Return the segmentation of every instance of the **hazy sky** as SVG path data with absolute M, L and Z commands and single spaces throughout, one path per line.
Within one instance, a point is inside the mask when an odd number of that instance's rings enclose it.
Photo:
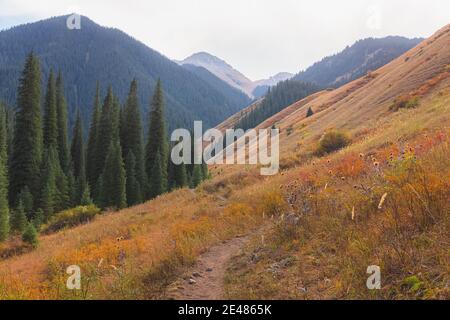
M 87 16 L 101 25 L 119 28 L 170 58 L 181 59 L 195 52 L 206 51 L 223 59 L 253 80 L 267 77 L 281 71 L 297 72 L 323 57 L 337 52 L 359 39 L 367 37 L 380 37 L 388 35 L 401 35 L 409 37 L 428 37 L 435 31 L 450 22 L 450 0 L 444 0 L 235 0 L 69 0 L 0 0 L 0 29 L 53 16 L 76 12 Z

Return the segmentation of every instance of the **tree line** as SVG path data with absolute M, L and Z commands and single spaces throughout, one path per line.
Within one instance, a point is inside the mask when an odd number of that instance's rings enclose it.
M 171 146 L 168 140 L 166 125 L 164 95 L 161 83 L 158 79 L 150 104 L 149 127 L 145 139 L 139 104 L 137 80 L 132 80 L 126 102 L 122 105 L 109 85 L 106 95 L 102 100 L 99 83 L 97 83 L 87 141 L 84 140 L 82 115 L 78 111 L 70 142 L 68 131 L 67 104 L 64 92 L 63 76 L 60 72 L 56 74 L 51 70 L 48 78 L 45 95 L 41 106 L 41 79 L 40 62 L 34 54 L 29 53 L 19 82 L 17 104 L 12 116 L 9 108 L 0 103 L 0 241 L 5 241 L 10 233 L 32 234 L 59 212 L 75 206 L 94 204 L 102 208 L 118 209 L 138 204 L 174 189 L 188 186 L 195 187 L 209 176 L 206 164 L 191 165 L 187 164 L 174 165 L 169 156 Z

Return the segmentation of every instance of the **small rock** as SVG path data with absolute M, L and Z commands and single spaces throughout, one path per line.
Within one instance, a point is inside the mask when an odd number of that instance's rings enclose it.
M 202 277 L 200 273 L 196 272 L 195 272 L 191 275 L 194 277 Z
M 206 272 L 211 272 L 214 270 L 212 268 L 208 267 L 206 270 Z
M 189 280 L 189 284 L 191 284 L 191 285 L 196 283 L 196 280 L 195 280 L 191 278 Z
M 304 287 L 299 287 L 299 291 L 303 292 L 304 293 L 308 292 L 306 291 L 308 290 Z

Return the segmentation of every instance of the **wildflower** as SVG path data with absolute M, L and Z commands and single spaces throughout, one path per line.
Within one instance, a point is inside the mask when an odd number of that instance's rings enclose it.
M 387 193 L 384 193 L 381 198 L 378 206 L 378 209 L 382 209 L 383 203 L 384 203 L 387 196 Z
M 355 208 L 353 205 L 351 215 L 351 219 L 354 220 L 355 218 Z
M 332 174 L 332 170 L 330 170 L 327 172 L 331 175 Z
M 345 177 L 341 177 L 341 180 L 344 181 L 345 179 Z
M 363 158 L 364 156 L 363 152 L 362 154 L 361 152 L 359 155 L 360 158 Z
M 378 168 L 380 164 L 378 161 L 376 161 L 372 164 L 377 168 Z

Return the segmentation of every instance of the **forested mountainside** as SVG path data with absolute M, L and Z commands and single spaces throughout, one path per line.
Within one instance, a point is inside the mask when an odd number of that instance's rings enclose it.
M 344 50 L 334 55 L 329 56 L 314 64 L 310 67 L 294 76 L 292 80 L 313 82 L 322 87 L 337 87 L 363 76 L 368 72 L 375 70 L 391 61 L 418 44 L 422 39 L 418 38 L 410 39 L 403 37 L 393 36 L 382 38 L 369 38 L 358 41 L 351 46 L 347 46 Z
M 151 97 L 157 80 L 160 79 L 165 88 L 169 129 L 178 126 L 190 126 L 195 119 L 203 120 L 205 126 L 213 126 L 244 107 L 242 99 L 227 96 L 227 91 L 221 93 L 219 85 L 213 86 L 188 70 L 178 65 L 147 46 L 117 29 L 102 27 L 86 17 L 81 16 L 81 30 L 69 30 L 66 25 L 67 16 L 60 16 L 37 22 L 15 27 L 0 32 L 0 98 L 10 105 L 15 105 L 19 78 L 27 54 L 31 51 L 40 59 L 43 75 L 41 84 L 43 88 L 48 78 L 50 68 L 61 71 L 64 76 L 65 90 L 68 102 L 70 123 L 73 125 L 77 108 L 80 108 L 82 117 L 85 123 L 89 119 L 95 94 L 96 82 L 100 82 L 102 94 L 106 93 L 106 86 L 110 85 L 123 104 L 131 81 L 135 77 L 139 87 L 139 101 L 146 121 Z

